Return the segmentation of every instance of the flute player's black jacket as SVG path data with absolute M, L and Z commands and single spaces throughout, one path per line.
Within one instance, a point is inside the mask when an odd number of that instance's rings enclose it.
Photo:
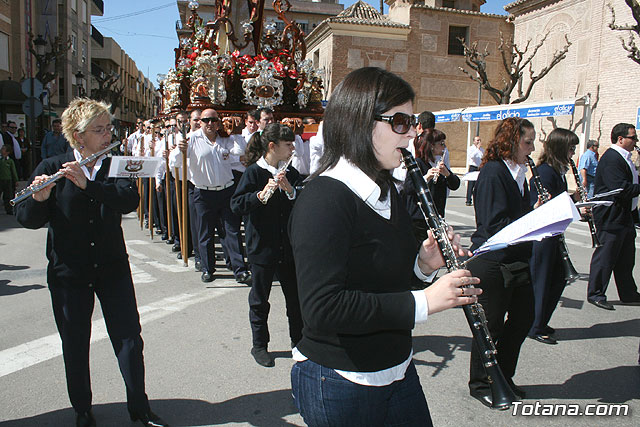
M 17 221 L 28 229 L 38 229 L 48 223 L 46 254 L 49 261 L 47 275 L 49 286 L 91 286 L 97 277 L 116 277 L 122 274 L 130 274 L 129 265 L 121 224 L 121 216 L 136 209 L 139 202 L 138 190 L 132 180 L 107 178 L 111 158 L 104 158 L 94 181 L 87 180 L 87 188 L 82 190 L 66 178 L 58 179 L 48 200 L 39 202 L 30 197 L 16 207 Z M 62 164 L 75 160 L 72 150 L 66 153 L 47 159 L 40 163 L 30 178 L 30 183 L 37 175 L 52 175 L 62 168 Z

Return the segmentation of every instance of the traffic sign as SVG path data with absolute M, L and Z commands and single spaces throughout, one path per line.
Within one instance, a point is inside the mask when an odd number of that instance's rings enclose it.
M 36 98 L 29 98 L 24 101 L 22 105 L 22 109 L 25 114 L 30 117 L 33 115 L 33 117 L 38 117 L 42 114 L 43 110 L 43 106 L 41 102 Z M 33 112 L 31 110 L 31 105 L 33 105 Z
M 38 79 L 34 78 L 29 78 L 23 80 L 21 85 L 23 94 L 28 97 L 39 97 L 43 91 L 43 85 Z M 33 95 L 31 92 L 31 80 L 33 80 Z

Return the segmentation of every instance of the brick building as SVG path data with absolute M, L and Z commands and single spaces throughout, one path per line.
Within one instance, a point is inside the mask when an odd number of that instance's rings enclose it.
M 414 110 L 418 112 L 425 110 L 436 111 L 478 105 L 480 88 L 457 68 L 464 65 L 463 50 L 458 38 L 462 38 L 471 43 L 478 41 L 481 47 L 488 45 L 489 50 L 496 51 L 501 31 L 507 38 L 513 34 L 513 25 L 506 21 L 505 16 L 489 14 L 478 12 L 484 0 L 451 1 L 435 0 L 385 0 L 389 7 L 389 15 L 383 15 L 367 3 L 359 1 L 338 15 L 325 20 L 312 31 L 307 38 L 307 58 L 313 60 L 315 66 L 325 69 L 325 100 L 329 97 L 332 90 L 350 71 L 365 66 L 377 66 L 391 71 L 401 76 L 411 84 L 416 91 L 417 95 Z M 464 166 L 466 157 L 467 125 L 460 123 L 438 125 L 447 135 L 447 142 L 451 155 L 452 166 Z M 487 58 L 487 68 L 492 79 L 500 79 L 500 56 L 492 55 Z M 481 136 L 487 139 L 493 127 L 485 126 L 481 129 Z M 484 95 L 481 104 L 492 104 L 493 100 Z
M 640 87 L 637 83 L 640 72 L 640 66 L 628 58 L 620 40 L 621 32 L 611 30 L 608 26 L 612 16 L 607 4 L 614 6 L 617 24 L 635 23 L 630 8 L 621 0 L 519 0 L 504 7 L 513 17 L 516 43 L 524 43 L 528 39 L 537 40 L 548 32 L 549 36 L 545 51 L 536 58 L 538 67 L 546 62 L 554 50 L 562 46 L 565 33 L 572 43 L 566 58 L 535 86 L 530 101 L 577 98 L 590 93 L 592 102 L 597 102 L 592 114 L 590 132 L 590 139 L 599 140 L 601 154 L 610 144 L 610 133 L 613 126 L 620 122 L 636 123 L 636 117 L 640 103 Z M 540 120 L 541 128 L 547 133 L 553 128 L 548 120 Z M 558 126 L 568 127 L 572 125 L 568 119 L 558 120 Z

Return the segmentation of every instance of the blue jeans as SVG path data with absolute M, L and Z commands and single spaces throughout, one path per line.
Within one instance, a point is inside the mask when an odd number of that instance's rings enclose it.
M 291 376 L 294 401 L 306 424 L 311 427 L 328 426 L 347 426 L 351 427 L 364 426 L 433 426 L 426 400 L 413 361 L 409 365 L 404 379 L 383 387 L 365 386 L 351 382 L 337 374 L 334 370 L 307 360 L 302 362 L 298 362 L 292 367 Z

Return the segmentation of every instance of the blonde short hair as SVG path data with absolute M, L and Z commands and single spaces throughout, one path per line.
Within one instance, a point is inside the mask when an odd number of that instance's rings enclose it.
M 81 143 L 75 139 L 74 132 L 84 132 L 95 119 L 106 114 L 111 121 L 114 118 L 110 111 L 111 105 L 104 102 L 86 98 L 74 98 L 62 114 L 62 132 L 72 148 L 78 149 Z

